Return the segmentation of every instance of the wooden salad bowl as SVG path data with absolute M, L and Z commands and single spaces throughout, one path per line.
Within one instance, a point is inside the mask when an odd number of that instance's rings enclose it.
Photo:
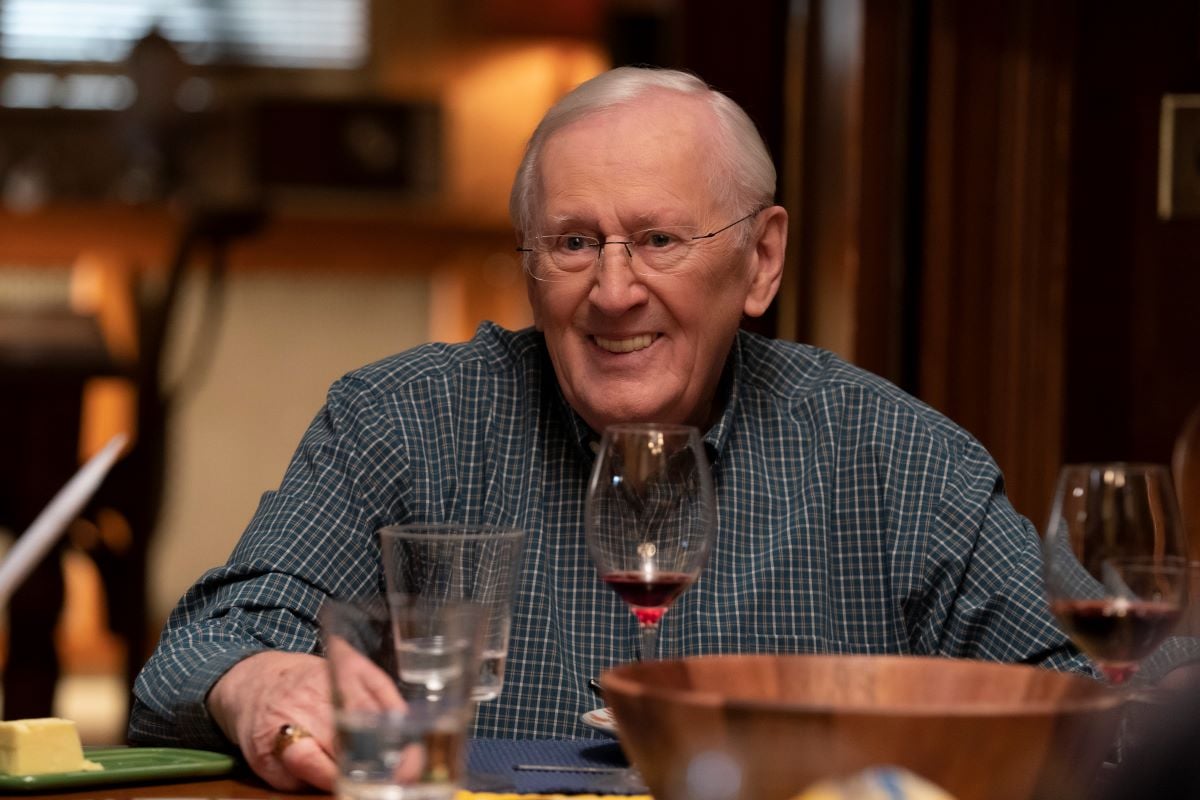
M 1090 678 L 1021 665 L 925 657 L 809 655 L 745 655 L 700 657 L 624 665 L 601 675 L 604 698 L 615 714 L 621 746 L 643 776 L 656 800 L 683 800 L 700 796 L 762 800 L 788 800 L 819 780 L 847 776 L 872 766 L 900 766 L 935 784 L 959 800 L 1085 797 L 1114 741 L 1119 715 L 1120 695 Z

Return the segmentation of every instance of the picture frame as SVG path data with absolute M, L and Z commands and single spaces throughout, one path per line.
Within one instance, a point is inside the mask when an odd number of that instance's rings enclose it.
M 1163 220 L 1200 219 L 1200 94 L 1167 94 L 1162 97 L 1160 117 L 1160 141 L 1157 204 L 1158 217 Z

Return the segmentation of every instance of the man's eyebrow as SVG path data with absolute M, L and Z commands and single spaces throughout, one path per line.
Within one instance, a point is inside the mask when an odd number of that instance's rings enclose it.
M 629 233 L 662 227 L 694 227 L 694 225 L 674 219 L 671 214 L 666 214 L 659 212 L 641 212 L 628 217 L 629 223 L 625 232 Z M 578 230 L 586 232 L 599 232 L 599 227 L 591 217 L 569 214 L 550 215 L 548 227 L 557 230 Z
M 647 212 L 635 215 L 631 219 L 631 230 L 635 231 L 662 227 L 666 228 L 675 227 L 696 227 L 692 216 L 684 211 L 669 211 Z
M 559 229 L 566 228 L 574 228 L 595 229 L 594 223 L 589 221 L 585 221 L 580 217 L 567 214 L 562 215 L 555 215 L 550 217 L 550 225 Z

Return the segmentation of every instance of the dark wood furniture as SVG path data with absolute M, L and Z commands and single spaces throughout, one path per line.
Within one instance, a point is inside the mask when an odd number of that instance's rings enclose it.
M 84 383 L 95 376 L 122 374 L 122 369 L 106 348 L 96 319 L 61 308 L 0 308 L 0 441 L 4 442 L 0 464 L 0 523 L 18 534 L 27 528 L 54 494 L 78 468 L 81 409 Z M 8 719 L 49 715 L 59 671 L 53 634 L 63 603 L 64 581 L 57 548 L 40 563 L 11 598 L 9 608 L 9 648 L 3 676 L 4 712 Z
M 1172 461 L 1172 469 L 1185 530 L 1189 543 L 1189 560 L 1200 562 L 1200 405 L 1198 405 L 1187 419 L 1179 434 L 1175 443 Z
M 92 379 L 109 375 L 125 377 L 134 385 L 132 444 L 98 491 L 84 516 L 103 509 L 118 513 L 126 534 L 115 538 L 99 537 L 88 550 L 99 570 L 105 591 L 109 628 L 126 644 L 126 681 L 130 689 L 153 640 L 147 609 L 147 556 L 161 508 L 166 468 L 167 429 L 175 386 L 164 385 L 165 347 L 183 277 L 198 255 L 205 256 L 209 313 L 219 309 L 229 245 L 236 239 L 255 233 L 265 221 L 262 209 L 251 206 L 194 209 L 183 222 L 161 287 L 130 286 L 135 306 L 133 357 L 119 358 L 107 344 L 97 318 L 65 308 L 0 308 L 0 436 L 9 458 L 0 459 L 0 524 L 22 532 L 78 467 L 83 387 Z M 10 606 L 9 656 L 4 671 L 4 716 L 9 719 L 50 716 L 59 667 L 53 632 L 63 605 L 64 586 L 58 550 L 51 552 L 14 596 Z M 202 347 L 188 366 L 204 367 Z M 215 336 L 211 323 L 201 330 L 200 336 Z

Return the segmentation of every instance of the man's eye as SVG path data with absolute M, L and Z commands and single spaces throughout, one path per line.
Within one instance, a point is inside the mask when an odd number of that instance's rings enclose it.
M 644 239 L 644 243 L 649 247 L 659 249 L 671 246 L 677 241 L 677 237 L 669 233 L 661 231 L 648 231 Z
M 587 237 L 572 235 L 560 236 L 560 248 L 569 252 L 577 252 L 585 249 L 589 246 L 590 241 Z

